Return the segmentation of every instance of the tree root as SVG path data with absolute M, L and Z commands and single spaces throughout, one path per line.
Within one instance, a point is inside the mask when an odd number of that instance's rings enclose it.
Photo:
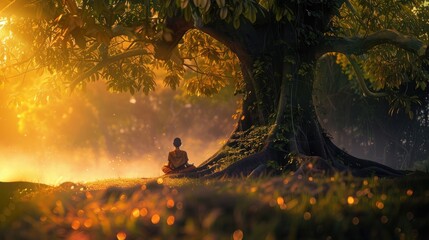
M 331 155 L 335 158 L 340 158 L 345 171 L 349 171 L 355 176 L 359 176 L 361 177 L 374 175 L 378 176 L 391 177 L 396 177 L 405 175 L 406 171 L 397 170 L 376 162 L 358 158 L 351 155 L 344 151 L 340 149 L 329 139 L 326 140 L 327 147 Z
M 273 161 L 283 165 L 286 163 L 285 169 L 295 172 L 296 175 L 302 175 L 306 176 L 313 175 L 332 175 L 337 172 L 344 173 L 350 173 L 354 176 L 359 177 L 379 176 L 380 177 L 397 177 L 405 175 L 405 171 L 396 170 L 376 162 L 357 158 L 352 156 L 340 149 L 327 138 L 324 147 L 329 157 L 326 159 L 319 156 L 311 156 L 304 154 L 297 154 L 287 159 L 286 153 L 270 148 L 268 144 L 260 151 L 234 163 L 221 171 L 215 172 L 215 167 L 227 154 L 224 150 L 231 140 L 218 152 L 199 166 L 193 171 L 185 173 L 180 173 L 168 175 L 167 177 L 176 178 L 186 177 L 189 178 L 215 179 L 224 178 L 240 178 L 244 177 L 253 178 L 272 174 L 273 172 L 268 163 Z
M 266 164 L 262 164 L 260 165 L 253 170 L 247 177 L 250 178 L 255 178 L 260 177 L 264 175 L 264 172 L 265 174 L 267 170 L 267 166 Z

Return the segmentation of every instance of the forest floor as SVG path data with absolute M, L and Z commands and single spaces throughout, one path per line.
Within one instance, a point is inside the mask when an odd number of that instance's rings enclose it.
M 114 179 L 81 184 L 68 182 L 56 187 L 26 182 L 0 183 L 0 239 L 67 239 L 71 240 L 102 239 L 235 239 L 416 239 L 429 239 L 429 174 L 415 173 L 408 176 L 392 179 L 366 178 L 338 175 L 330 177 L 316 176 L 290 175 L 252 179 L 234 179 L 212 180 L 159 178 L 155 179 Z

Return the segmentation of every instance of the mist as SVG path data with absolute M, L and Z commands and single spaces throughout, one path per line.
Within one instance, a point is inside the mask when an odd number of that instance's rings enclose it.
M 183 143 L 181 149 L 187 151 L 190 162 L 197 166 L 214 154 L 223 144 L 233 130 L 235 121 L 232 117 L 238 107 L 237 98 L 232 96 L 231 91 L 227 89 L 216 97 L 193 97 L 185 95 L 182 91 L 174 91 L 167 88 L 163 88 L 147 96 L 143 94 L 131 96 L 127 93 L 109 93 L 103 84 L 98 83 L 81 93 L 77 93 L 52 103 L 32 108 L 27 108 L 20 112 L 15 109 L 0 109 L 3 113 L 0 119 L 2 135 L 0 139 L 0 181 L 27 181 L 55 185 L 65 182 L 87 182 L 105 179 L 128 178 L 150 178 L 162 175 L 161 166 L 167 162 L 168 152 L 174 149 L 172 142 L 175 137 L 180 137 Z
M 32 153 L 22 151 L 22 150 L 0 149 L 0 165 L 3 166 L 0 170 L 0 182 L 25 181 L 54 185 L 58 185 L 64 182 L 78 182 L 82 183 L 105 179 L 128 178 L 150 178 L 162 175 L 161 166 L 167 162 L 167 156 L 168 152 L 155 151 L 146 153 L 139 157 L 135 157 L 130 159 L 110 158 L 107 156 L 102 156 L 97 158 L 90 152 L 46 152 L 42 150 Z M 185 138 L 182 148 L 188 152 L 189 162 L 198 165 L 215 153 L 221 146 L 222 139 L 215 140 L 207 144 L 203 141 L 199 139 L 189 139 Z M 171 145 L 170 141 L 165 138 L 165 145 Z

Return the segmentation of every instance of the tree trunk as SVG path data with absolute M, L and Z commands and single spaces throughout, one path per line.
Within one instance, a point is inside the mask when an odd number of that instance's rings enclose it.
M 278 108 L 273 112 L 267 110 L 264 114 L 275 114 L 275 119 L 271 119 L 265 115 L 266 123 L 260 121 L 258 117 L 247 117 L 246 114 L 260 114 L 246 110 L 249 105 L 243 104 L 244 121 L 239 119 L 240 123 L 267 125 L 271 129 L 266 136 L 261 150 L 251 155 L 246 156 L 220 171 L 216 171 L 223 159 L 229 158 L 225 148 L 234 147 L 232 143 L 237 141 L 236 137 L 237 133 L 242 132 L 243 128 L 238 127 L 227 142 L 226 146 L 213 157 L 205 162 L 193 173 L 186 174 L 185 176 L 230 177 L 251 176 L 273 162 L 285 169 L 302 172 L 311 171 L 331 173 L 336 170 L 344 172 L 348 171 L 357 176 L 368 176 L 372 175 L 387 176 L 396 176 L 402 173 L 383 165 L 373 162 L 356 158 L 348 154 L 334 145 L 324 132 L 319 123 L 312 101 L 314 60 L 310 58 L 306 61 L 301 53 L 294 61 L 284 63 L 281 69 L 275 69 L 281 76 L 281 86 L 272 86 L 281 91 L 278 97 L 269 101 L 269 104 L 276 103 Z M 286 62 L 281 59 L 271 58 L 276 62 Z M 244 68 L 251 69 L 252 67 L 242 62 Z M 245 79 L 249 80 L 256 77 L 250 74 Z M 289 53 L 286 57 L 290 59 L 293 55 Z M 273 63 L 264 63 L 270 65 L 277 65 Z M 251 82 L 246 84 L 253 86 Z M 249 126 L 243 129 L 248 130 Z M 263 102 L 262 106 L 267 105 Z M 247 71 L 251 73 L 255 71 Z
M 356 158 L 348 154 L 334 145 L 324 132 L 319 123 L 312 99 L 313 91 L 314 67 L 315 60 L 304 56 L 312 56 L 301 52 L 300 56 L 295 56 L 291 53 L 284 54 L 284 58 L 293 59 L 293 61 L 284 61 L 278 58 L 272 58 L 274 62 L 284 62 L 282 69 L 274 69 L 281 74 L 281 86 L 272 86 L 280 90 L 279 98 L 269 101 L 278 104 L 275 112 L 267 112 L 276 116 L 275 120 L 264 123 L 271 128 L 264 141 L 264 147 L 258 152 L 249 156 L 245 156 L 225 169 L 215 173 L 207 168 L 211 163 L 214 167 L 222 158 L 229 157 L 222 151 L 201 165 L 200 174 L 212 177 L 218 177 L 223 176 L 232 177 L 253 175 L 253 171 L 274 161 L 283 168 L 301 172 L 309 170 L 319 172 L 348 171 L 357 176 L 368 176 L 372 175 L 387 176 L 397 176 L 403 173 L 378 163 Z M 243 105 L 243 114 L 245 115 L 247 105 Z M 244 80 L 255 78 L 255 76 L 249 76 Z M 273 63 L 264 63 L 268 65 L 277 65 Z M 252 68 L 246 65 L 242 68 Z M 238 127 L 236 131 L 243 130 Z M 307 169 L 309 165 L 310 163 L 311 169 Z M 269 77 L 269 73 L 264 73 Z
M 334 170 L 349 171 L 359 176 L 372 174 L 394 176 L 402 173 L 377 163 L 363 160 L 351 156 L 335 146 L 323 131 L 319 123 L 313 103 L 313 85 L 315 64 L 321 51 L 314 46 L 310 47 L 298 36 L 296 25 L 272 22 L 260 25 L 256 23 L 243 22 L 237 30 L 223 21 L 215 21 L 205 25 L 197 21 L 196 28 L 210 35 L 232 50 L 238 57 L 241 63 L 245 85 L 245 91 L 241 117 L 236 129 L 224 147 L 211 158 L 199 166 L 195 172 L 186 174 L 186 176 L 230 177 L 256 175 L 268 165 L 276 165 L 283 169 L 288 169 L 296 171 L 316 171 L 330 172 Z M 263 138 L 258 138 L 259 143 L 245 137 L 259 125 L 269 129 Z M 225 159 L 231 158 L 231 153 L 234 148 L 241 153 L 241 157 L 224 169 L 219 171 L 220 166 L 225 163 Z M 246 151 L 239 149 L 243 142 L 259 151 L 246 155 Z M 306 14 L 298 14 L 296 21 L 308 22 L 315 20 L 305 18 Z M 306 8 L 298 8 L 301 12 Z

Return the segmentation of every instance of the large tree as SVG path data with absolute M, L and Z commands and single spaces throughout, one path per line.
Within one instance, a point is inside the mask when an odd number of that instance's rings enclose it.
M 10 33 L 2 42 L 2 64 L 7 65 L 3 70 L 6 76 L 20 75 L 31 70 L 49 70 L 40 74 L 48 79 L 38 85 L 37 99 L 46 100 L 66 82 L 69 89 L 82 88 L 89 81 L 104 79 L 111 90 L 135 92 L 141 90 L 147 94 L 155 88 L 154 69 L 164 67 L 168 73 L 163 82 L 175 89 L 182 80 L 190 93 L 210 95 L 233 81 L 243 98 L 236 129 L 222 149 L 189 176 L 226 176 L 255 175 L 266 168 L 319 171 L 348 170 L 357 175 L 400 175 L 400 172 L 377 163 L 353 157 L 334 145 L 320 126 L 313 104 L 313 82 L 318 59 L 328 54 L 336 54 L 345 71 L 356 77 L 365 95 L 389 100 L 392 104 L 392 113 L 401 107 L 413 118 L 412 105 L 420 100 L 399 91 L 401 84 L 414 82 L 415 87 L 425 91 L 428 80 L 427 64 L 429 59 L 428 38 L 428 16 L 425 1 L 309 0 L 242 0 L 161 0 L 66 0 L 32 1 L 16 0 L 4 9 L 3 31 Z M 5 80 L 22 88 L 22 76 L 20 81 Z M 366 79 L 372 83 L 372 91 L 366 85 Z

